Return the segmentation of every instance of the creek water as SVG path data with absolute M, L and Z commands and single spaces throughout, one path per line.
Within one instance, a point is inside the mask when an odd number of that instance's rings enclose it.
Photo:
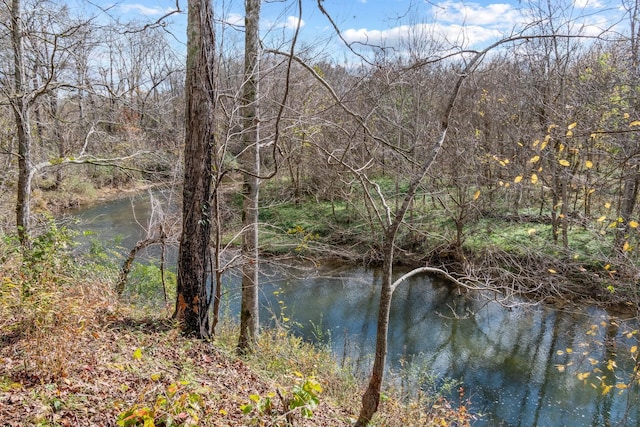
M 638 380 L 634 372 L 639 347 L 636 321 L 618 318 L 597 307 L 582 307 L 569 311 L 559 311 L 546 307 L 526 305 L 506 308 L 481 295 L 460 295 L 448 284 L 432 277 L 413 277 L 398 288 L 393 298 L 389 335 L 388 372 L 409 371 L 431 373 L 440 381 L 449 378 L 459 380 L 463 386 L 470 410 L 482 415 L 473 425 L 482 426 L 640 426 L 640 397 Z M 376 269 L 339 265 L 282 265 L 264 264 L 261 277 L 261 323 L 285 322 L 306 339 L 331 346 L 339 362 L 346 360 L 366 376 L 373 357 L 380 277 Z M 141 238 L 149 209 L 148 198 L 124 199 L 73 212 L 78 221 L 78 229 L 91 231 L 103 243 L 118 241 L 123 253 Z M 225 278 L 224 311 L 238 313 L 240 279 L 231 271 Z

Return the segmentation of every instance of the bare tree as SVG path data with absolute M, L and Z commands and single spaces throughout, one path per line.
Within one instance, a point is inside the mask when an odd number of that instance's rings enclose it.
M 12 0 L 10 13 L 11 25 L 11 39 L 12 43 L 14 72 L 13 77 L 13 94 L 10 101 L 14 116 L 17 131 L 18 151 L 18 179 L 16 213 L 16 222 L 19 240 L 23 246 L 28 246 L 29 242 L 30 222 L 31 175 L 31 150 L 32 140 L 30 118 L 30 99 L 26 79 L 24 43 L 22 8 L 21 0 Z
M 260 0 L 245 0 L 245 55 L 243 88 L 241 101 L 243 129 L 243 151 L 241 158 L 243 170 L 243 243 L 242 247 L 243 257 L 242 296 L 240 318 L 240 332 L 238 346 L 238 351 L 242 353 L 250 350 L 254 343 L 258 332 L 259 323 L 258 312 L 258 227 L 260 156 L 259 144 L 260 140 L 260 121 L 258 104 L 259 100 L 259 73 L 260 43 L 259 34 Z

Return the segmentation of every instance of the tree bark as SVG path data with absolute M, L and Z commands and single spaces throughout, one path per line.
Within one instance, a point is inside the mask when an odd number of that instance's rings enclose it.
M 238 345 L 238 352 L 243 353 L 250 351 L 256 339 L 259 327 L 258 306 L 258 208 L 260 162 L 259 145 L 259 120 L 258 97 L 259 92 L 258 83 L 260 46 L 259 41 L 260 0 L 245 0 L 245 51 L 244 80 L 242 101 L 243 139 L 244 151 L 241 158 L 243 170 L 243 224 L 244 228 L 242 249 L 243 259 L 242 294 L 240 321 L 240 333 Z
M 640 183 L 640 170 L 638 164 L 634 162 L 628 169 L 623 180 L 623 186 L 622 190 L 620 212 L 619 216 L 623 221 L 617 226 L 615 240 L 615 253 L 620 254 L 624 254 L 624 244 L 629 240 L 629 222 L 632 218 L 638 198 L 638 194 Z
M 24 48 L 21 4 L 21 0 L 13 0 L 11 11 L 11 33 L 14 61 L 14 98 L 11 103 L 16 125 L 16 133 L 18 145 L 18 181 L 16 211 L 16 222 L 19 241 L 23 247 L 29 247 L 30 225 L 30 207 L 32 170 L 31 153 L 31 136 L 29 106 L 25 87 Z
M 214 63 L 215 53 L 215 38 L 212 6 L 210 0 L 189 0 L 188 5 L 186 88 L 186 126 L 184 156 L 184 178 L 182 215 L 183 221 L 178 258 L 177 297 L 174 317 L 182 322 L 183 334 L 204 338 L 210 338 L 208 278 L 209 256 L 209 243 L 212 225 L 210 196 L 212 180 L 212 156 L 213 138 L 216 79 Z
M 392 236 L 386 235 L 383 251 L 384 262 L 380 301 L 379 306 L 374 363 L 369 383 L 367 389 L 362 398 L 362 407 L 357 421 L 355 426 L 362 427 L 367 425 L 377 410 L 379 405 L 387 351 L 387 337 L 388 333 L 390 312 L 393 291 L 392 284 L 392 279 L 394 255 L 394 244 L 395 238 Z

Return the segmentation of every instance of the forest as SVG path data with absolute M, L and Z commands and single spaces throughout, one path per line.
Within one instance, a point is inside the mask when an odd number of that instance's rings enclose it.
M 6 0 L 0 6 L 0 109 L 0 276 L 0 343 L 6 367 L 0 370 L 0 422 L 12 409 L 11 392 L 51 383 L 42 425 L 71 425 L 71 412 L 52 394 L 78 366 L 67 366 L 58 348 L 66 339 L 76 343 L 87 358 L 99 336 L 116 333 L 104 327 L 81 334 L 84 323 L 119 323 L 130 341 L 145 328 L 153 332 L 160 359 L 174 340 L 210 369 L 248 369 L 231 360 L 218 361 L 206 341 L 222 341 L 230 354 L 250 358 L 267 351 L 273 331 L 260 332 L 258 314 L 259 264 L 321 260 L 381 268 L 382 280 L 375 355 L 367 385 L 356 383 L 347 414 L 316 415 L 317 425 L 365 425 L 410 416 L 377 410 L 381 404 L 390 307 L 394 291 L 412 276 L 434 273 L 464 293 L 486 292 L 502 304 L 543 304 L 559 308 L 591 304 L 638 317 L 640 264 L 640 213 L 637 206 L 640 180 L 640 3 L 634 0 L 619 0 L 620 22 L 587 28 L 572 2 L 529 2 L 527 24 L 475 50 L 417 29 L 394 49 L 379 45 L 356 46 L 345 40 L 324 3 L 287 2 L 294 14 L 314 6 L 351 56 L 348 62 L 317 45 L 298 42 L 299 27 L 287 38 L 260 29 L 260 0 L 245 0 L 243 26 L 228 21 L 219 2 L 189 0 L 155 21 L 121 21 L 107 7 L 58 1 Z M 166 381 L 169 401 L 155 402 L 155 418 L 129 402 L 115 405 L 120 425 L 146 425 L 145 414 L 159 425 L 219 425 L 202 421 L 226 416 L 228 425 L 266 425 L 293 425 L 312 416 L 322 389 L 312 374 L 301 373 L 289 397 L 255 391 L 233 424 L 228 407 L 204 410 L 203 391 L 190 388 L 204 375 L 198 371 L 193 382 Z M 144 237 L 126 256 L 105 263 L 109 248 L 96 249 L 78 263 L 63 219 L 68 210 L 149 188 L 171 193 L 182 209 L 156 211 Z M 151 321 L 144 309 L 128 307 L 127 278 L 138 251 L 151 245 L 175 247 L 179 254 L 170 285 L 171 311 Z M 220 315 L 224 271 L 242 271 L 242 302 L 237 326 Z M 464 406 L 448 406 L 409 423 L 471 423 Z M 291 335 L 283 345 L 298 348 L 300 360 L 311 350 Z M 45 339 L 62 325 L 74 325 L 54 343 Z M 187 15 L 187 35 L 178 33 L 173 20 Z M 133 390 L 135 369 L 115 367 L 129 377 L 125 386 Z M 148 359 L 130 344 L 134 366 Z M 156 389 L 164 383 L 153 373 L 147 380 Z M 88 303 L 97 309 L 83 318 L 81 307 Z M 304 368 L 286 366 L 284 374 L 299 373 Z M 173 422 L 159 412 L 174 414 Z

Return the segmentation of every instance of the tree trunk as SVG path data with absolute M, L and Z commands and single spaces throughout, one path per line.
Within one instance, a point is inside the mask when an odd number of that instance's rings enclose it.
M 259 32 L 260 0 L 245 0 L 245 52 L 244 79 L 242 103 L 243 133 L 244 151 L 241 158 L 242 166 L 244 170 L 243 179 L 243 224 L 244 228 L 242 249 L 243 259 L 242 294 L 240 320 L 240 333 L 238 345 L 238 352 L 243 353 L 249 351 L 255 342 L 258 332 L 258 208 L 260 160 L 259 151 L 259 136 L 258 81 L 260 48 L 259 43 Z
M 212 6 L 210 0 L 188 0 L 186 88 L 186 126 L 184 156 L 184 175 L 182 216 L 183 220 L 178 258 L 177 297 L 174 317 L 182 322 L 183 333 L 203 338 L 210 338 L 209 309 L 209 296 L 207 291 L 209 259 L 209 244 L 212 222 L 211 213 L 210 194 L 212 181 L 212 157 L 215 97 L 215 86 L 216 78 L 214 65 L 215 53 L 215 38 Z
M 620 210 L 619 216 L 623 221 L 617 226 L 615 240 L 615 251 L 619 254 L 624 254 L 624 244 L 628 241 L 629 235 L 629 222 L 632 218 L 638 196 L 640 180 L 640 171 L 637 163 L 634 163 L 628 170 L 625 175 L 623 182 Z
M 388 334 L 390 311 L 393 291 L 392 284 L 392 279 L 394 255 L 394 244 L 395 236 L 386 235 L 383 250 L 383 255 L 384 261 L 382 274 L 383 274 L 379 307 L 376 340 L 376 346 L 373 369 L 368 386 L 362 398 L 362 407 L 357 421 L 355 427 L 363 427 L 367 425 L 377 410 L 379 404 L 388 344 Z
M 24 50 L 23 33 L 21 11 L 21 0 L 13 0 L 11 11 L 11 34 L 14 59 L 14 98 L 11 102 L 16 126 L 16 133 L 18 145 L 18 179 L 16 213 L 16 222 L 19 241 L 23 247 L 29 247 L 30 225 L 30 206 L 32 170 L 31 155 L 31 136 L 29 106 L 25 87 Z

